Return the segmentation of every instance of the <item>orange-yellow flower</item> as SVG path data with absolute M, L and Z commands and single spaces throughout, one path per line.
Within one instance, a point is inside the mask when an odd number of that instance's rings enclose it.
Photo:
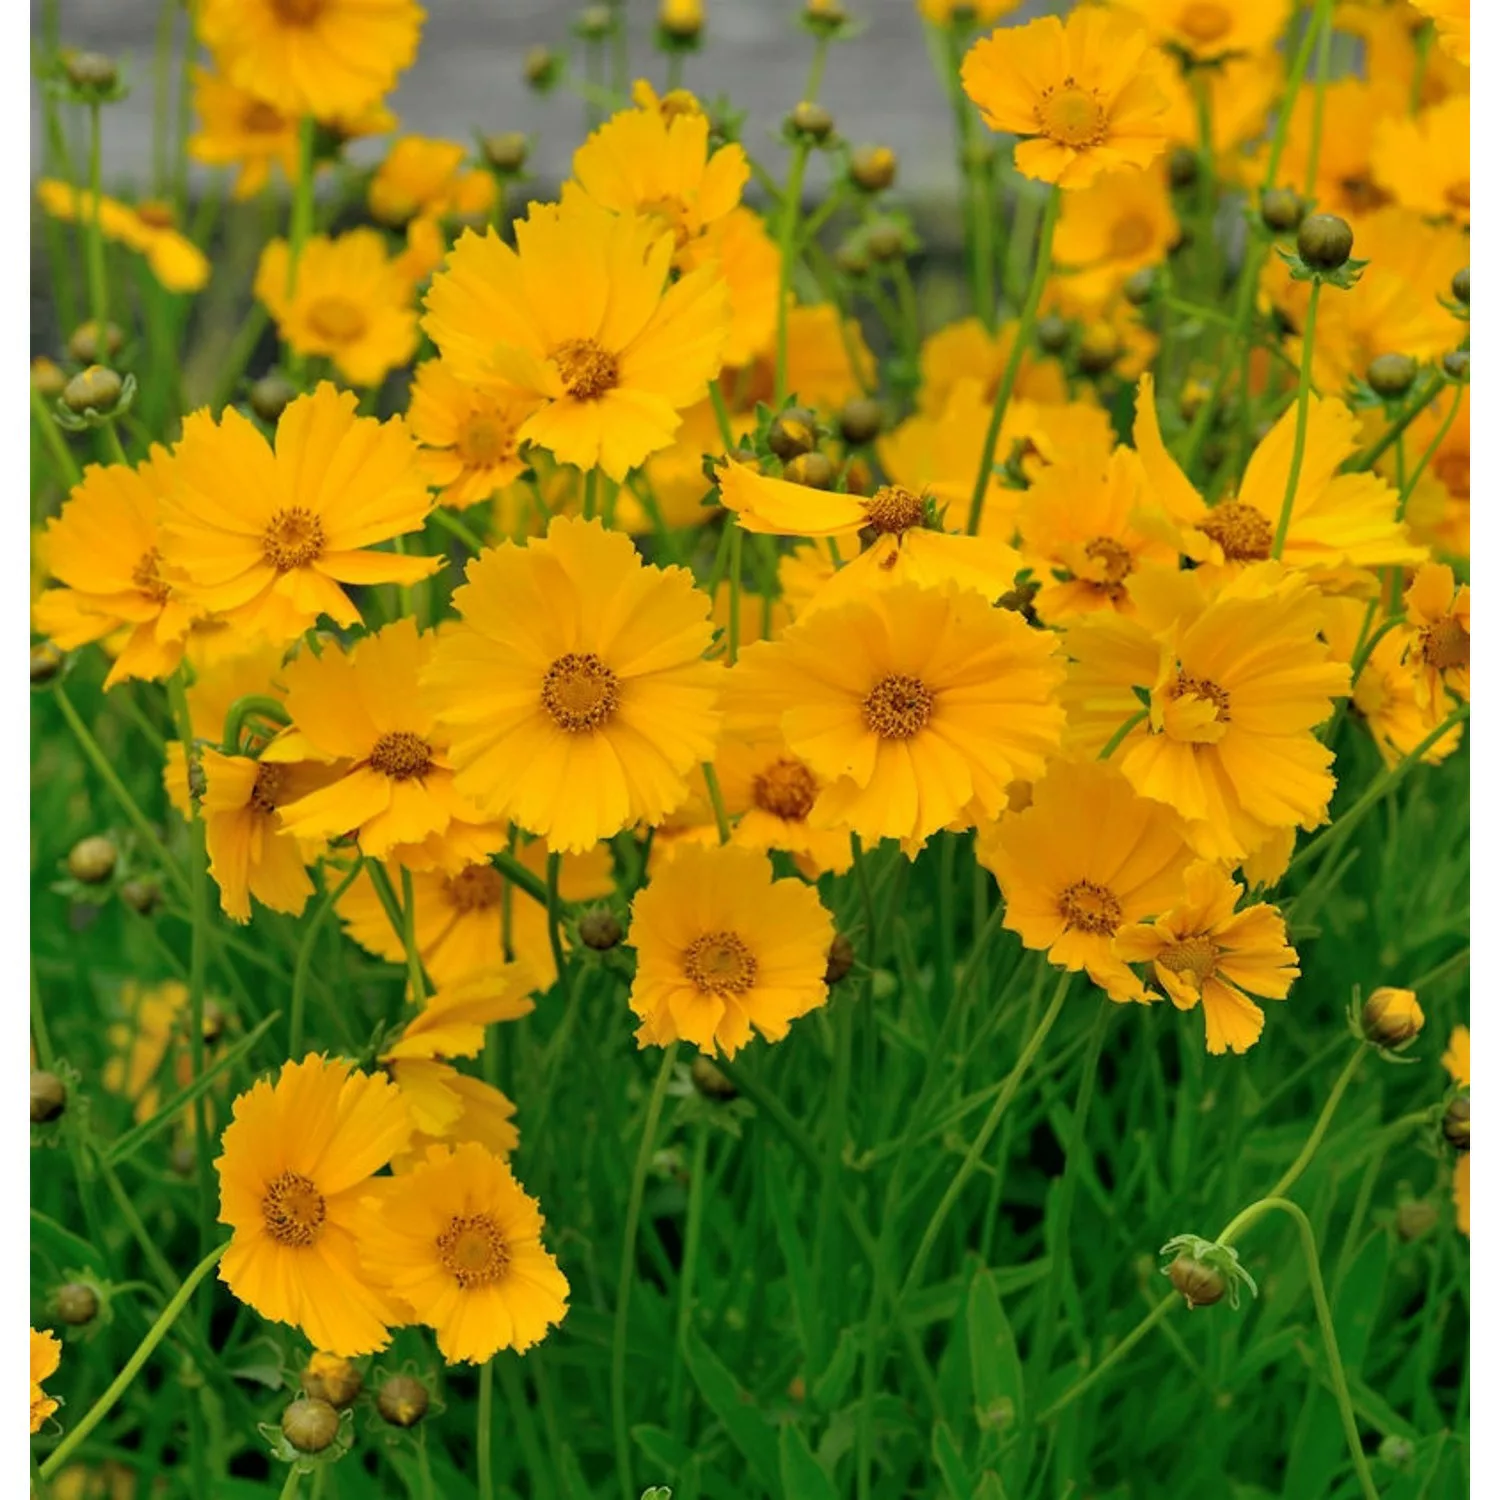
M 478 387 L 459 379 L 443 360 L 428 360 L 419 365 L 412 385 L 408 419 L 413 436 L 423 445 L 422 462 L 428 483 L 439 490 L 438 503 L 462 509 L 490 498 L 519 477 L 525 466 L 519 454 L 519 430 L 536 403 L 502 386 Z
M 193 69 L 194 105 L 201 124 L 187 142 L 190 158 L 207 166 L 232 166 L 238 168 L 232 192 L 236 200 L 251 198 L 266 186 L 273 166 L 278 167 L 289 182 L 296 175 L 298 156 L 298 120 L 229 81 L 223 75 L 202 66 Z
M 39 1331 L 30 1329 L 30 1433 L 35 1434 L 58 1407 L 59 1401 L 46 1395 L 42 1383 L 57 1371 L 60 1363 L 61 1344 L 51 1330 Z
M 1418 569 L 1405 597 L 1407 621 L 1417 634 L 1408 648 L 1408 658 L 1416 664 L 1419 674 L 1419 700 L 1428 705 L 1446 707 L 1446 693 L 1451 693 L 1465 702 L 1469 701 L 1470 655 L 1470 590 L 1467 584 L 1455 586 L 1453 570 L 1445 564 L 1425 563 Z
M 1425 110 L 1415 117 L 1389 116 L 1376 128 L 1373 157 L 1377 178 L 1402 205 L 1430 217 L 1449 218 L 1464 226 L 1470 223 L 1470 102 L 1468 96 L 1454 96 Z
M 195 292 L 209 279 L 210 265 L 204 253 L 173 226 L 171 207 L 163 203 L 140 204 L 133 208 L 108 196 L 99 197 L 97 214 L 101 235 L 143 256 L 160 285 L 172 292 Z M 95 218 L 94 196 L 90 189 L 76 188 L 62 181 L 46 179 L 37 184 L 38 197 L 47 213 L 65 222 L 87 224 Z

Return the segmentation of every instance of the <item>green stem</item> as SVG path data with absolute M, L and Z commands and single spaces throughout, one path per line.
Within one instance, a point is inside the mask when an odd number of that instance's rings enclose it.
M 1178 1294 L 1171 1292 L 1161 1299 L 1139 1324 L 1085 1376 L 1071 1386 L 1035 1418 L 1039 1426 L 1051 1420 L 1088 1391 L 1138 1344 L 1179 1302 Z
M 492 1447 L 493 1433 L 493 1403 L 494 1361 L 493 1356 L 481 1366 L 479 1388 L 476 1437 L 479 1500 L 493 1500 L 494 1486 Z
M 316 122 L 311 115 L 302 118 L 299 124 L 297 176 L 294 185 L 289 221 L 286 296 L 291 300 L 296 290 L 298 269 L 302 252 L 311 235 L 314 215 L 314 166 L 313 159 Z
M 559 893 L 561 854 L 553 852 L 547 855 L 545 897 L 548 937 L 558 981 L 569 993 L 571 989 L 561 935 L 561 901 Z
M 1333 29 L 1333 14 L 1334 0 L 1319 0 L 1318 9 L 1310 25 L 1318 29 L 1318 51 L 1315 74 L 1313 103 L 1307 166 L 1303 186 L 1303 196 L 1311 200 L 1316 197 L 1317 175 L 1320 158 Z
M 92 197 L 86 232 L 86 260 L 91 310 L 98 346 L 103 351 L 106 343 L 104 331 L 108 321 L 108 289 L 103 240 L 100 219 L 102 192 L 102 151 L 101 104 L 94 100 L 89 103 L 89 184 Z
M 1040 302 L 1050 268 L 1053 238 L 1062 196 L 1055 186 L 1048 187 L 1033 274 L 1011 350 L 996 393 L 969 508 L 967 531 L 970 535 L 978 534 L 988 488 L 990 484 L 1001 425 L 1018 376 L 1020 365 L 1031 339 Z
M 1102 761 L 1109 760 L 1120 745 L 1133 729 L 1148 718 L 1150 711 L 1148 707 L 1142 708 L 1122 722 L 1099 753 L 1098 759 Z
M 379 899 L 403 944 L 409 985 L 414 1003 L 420 1007 L 427 993 L 421 957 L 415 938 L 414 909 L 410 872 L 403 868 L 402 873 L 404 903 L 397 899 L 388 874 L 380 860 L 370 859 L 365 865 Z
M 151 1354 L 170 1330 L 200 1284 L 214 1268 L 227 1247 L 227 1242 L 212 1249 L 198 1264 L 181 1285 L 119 1373 L 78 1424 L 72 1428 L 41 1466 L 42 1478 L 50 1479 L 106 1415 L 129 1387 Z
M 1368 1047 L 1362 1042 L 1352 1055 L 1326 1099 L 1318 1120 L 1299 1154 L 1266 1196 L 1271 1199 L 1280 1199 L 1303 1173 L 1323 1141 L 1341 1099 L 1364 1060 Z
M 363 864 L 363 858 L 358 856 L 350 869 L 337 886 L 327 890 L 305 926 L 298 947 L 294 970 L 290 1008 L 288 1057 L 295 1062 L 302 1056 L 307 986 L 318 935 L 327 919 L 359 874 Z
M 634 1168 L 623 1235 L 611 1353 L 611 1402 L 617 1472 L 623 1500 L 639 1500 L 633 1478 L 631 1446 L 627 1422 L 625 1381 L 626 1347 L 629 1319 L 629 1304 L 634 1279 L 637 1237 L 647 1175 L 667 1089 L 675 1064 L 679 1044 L 674 1042 L 664 1050 L 650 1097 Z
M 827 34 L 816 36 L 813 54 L 802 97 L 805 102 L 816 102 L 819 93 L 830 40 Z
M 727 661 L 731 667 L 737 662 L 740 642 L 740 615 L 743 555 L 743 530 L 738 524 L 733 524 L 730 539 L 729 572 L 729 622 L 727 640 Z
M 1398 521 L 1403 519 L 1412 493 L 1418 481 L 1451 429 L 1458 414 L 1467 387 L 1461 384 L 1455 387 L 1454 399 L 1445 418 L 1431 442 L 1424 451 L 1402 486 L 1397 506 L 1396 515 Z
M 684 1373 L 685 1365 L 683 1352 L 692 1319 L 693 1303 L 693 1286 L 701 1241 L 705 1198 L 704 1179 L 707 1167 L 708 1126 L 700 1122 L 695 1129 L 689 1180 L 683 1255 L 677 1291 L 678 1299 L 674 1344 L 674 1354 L 667 1407 L 669 1431 L 680 1438 L 683 1432 Z
M 713 764 L 704 761 L 701 767 L 709 796 L 721 845 L 729 843 L 731 835 L 730 827 L 720 785 Z
M 69 449 L 53 414 L 47 407 L 39 391 L 29 381 L 32 413 L 57 470 L 64 487 L 70 490 L 80 482 L 82 475 L 77 462 Z
M 1441 376 L 1434 374 L 1415 394 L 1396 420 L 1374 444 L 1358 453 L 1344 465 L 1344 472 L 1361 472 L 1371 469 L 1390 447 L 1397 442 L 1408 427 L 1430 404 L 1443 383 Z
M 102 431 L 104 445 L 108 452 L 110 463 L 130 468 L 130 460 L 124 448 L 115 422 L 107 421 L 103 424 Z
M 152 179 L 154 193 L 164 197 L 169 189 L 169 142 L 172 69 L 173 35 L 177 16 L 181 8 L 178 0 L 161 0 L 155 39 L 153 75 Z
M 299 1490 L 302 1471 L 298 1465 L 294 1463 L 289 1468 L 282 1488 L 280 1492 L 280 1500 L 294 1500 Z
M 1302 335 L 1303 345 L 1297 395 L 1297 408 L 1292 455 L 1283 499 L 1272 548 L 1272 557 L 1280 559 L 1291 518 L 1306 446 L 1309 407 L 1312 385 L 1311 371 L 1315 339 L 1316 316 L 1323 282 L 1315 276 L 1312 285 L 1306 320 Z
M 793 256 L 801 204 L 803 179 L 811 145 L 800 137 L 794 145 L 784 196 L 778 237 L 779 273 L 774 386 L 774 404 L 779 408 L 787 396 L 787 372 L 789 305 Z

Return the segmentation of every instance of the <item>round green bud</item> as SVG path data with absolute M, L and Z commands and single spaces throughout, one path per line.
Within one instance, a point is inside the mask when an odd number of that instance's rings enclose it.
M 859 147 L 852 155 L 850 161 L 850 177 L 862 191 L 873 193 L 885 190 L 893 184 L 897 171 L 897 157 L 889 147 L 877 145 Z
M 1470 267 L 1466 266 L 1455 273 L 1452 279 L 1451 288 L 1454 298 L 1465 307 L 1469 306 L 1470 298 Z
M 824 978 L 825 983 L 831 987 L 846 977 L 853 967 L 856 955 L 851 940 L 843 933 L 837 933 L 830 946 Z
M 1366 379 L 1372 390 L 1387 401 L 1397 399 L 1407 393 L 1415 379 L 1418 367 L 1416 361 L 1409 355 L 1398 353 L 1386 353 L 1378 356 L 1371 361 L 1367 370 Z
M 797 456 L 784 465 L 784 477 L 791 482 L 822 490 L 832 489 L 837 477 L 837 471 L 831 459 L 821 451 L 815 450 Z
M 607 951 L 617 946 L 623 935 L 622 926 L 615 914 L 606 908 L 594 908 L 583 915 L 579 922 L 579 935 L 584 944 L 595 951 Z
M 31 1073 L 31 1122 L 35 1124 L 49 1123 L 61 1116 L 67 1105 L 67 1088 L 57 1075 L 49 1071 L 33 1069 Z
M 768 444 L 772 452 L 785 463 L 811 451 L 816 447 L 818 436 L 815 414 L 803 407 L 790 407 L 778 415 L 772 422 L 767 435 Z
M 67 855 L 67 866 L 69 874 L 80 883 L 94 885 L 106 882 L 114 871 L 118 858 L 118 850 L 112 839 L 103 835 L 93 835 L 78 841 Z
M 864 446 L 873 441 L 882 430 L 884 423 L 884 412 L 878 400 L 867 397 L 856 397 L 847 402 L 840 411 L 837 419 L 840 435 L 845 443 L 851 446 Z
M 286 407 L 297 396 L 296 388 L 285 376 L 273 371 L 256 380 L 250 388 L 249 398 L 252 409 L 264 422 L 274 425 L 279 419 Z
M 1470 351 L 1460 349 L 1448 352 L 1442 357 L 1442 368 L 1449 378 L 1457 382 L 1467 382 L 1470 377 Z
M 1346 220 L 1336 215 L 1315 212 L 1302 220 L 1297 232 L 1297 250 L 1304 263 L 1313 270 L 1326 272 L 1337 270 L 1347 262 L 1352 252 L 1354 241 L 1353 230 Z
M 1200 166 L 1197 154 L 1190 147 L 1179 145 L 1172 149 L 1168 161 L 1169 176 L 1172 187 L 1182 189 L 1190 187 L 1197 181 Z
M 1130 275 L 1123 284 L 1123 295 L 1128 302 L 1135 306 L 1141 306 L 1149 301 L 1155 288 L 1156 280 L 1155 268 L 1149 267 L 1142 267 Z
M 822 141 L 830 135 L 834 128 L 833 116 L 822 106 L 813 102 L 803 101 L 797 104 L 787 118 L 787 124 L 791 133 L 813 141 Z
M 1301 196 L 1291 189 L 1275 188 L 1265 192 L 1261 199 L 1261 218 L 1266 227 L 1276 233 L 1288 233 L 1296 230 L 1303 220 L 1306 206 Z
M 57 1288 L 53 1294 L 52 1301 L 59 1319 L 69 1326 L 81 1327 L 93 1322 L 99 1312 L 99 1299 L 94 1288 L 83 1282 L 68 1282 Z
M 65 660 L 64 654 L 52 641 L 45 641 L 32 645 L 30 653 L 30 680 L 33 685 L 41 685 L 51 681 L 57 677 L 61 670 Z
M 495 171 L 505 174 L 516 174 L 524 168 L 529 154 L 530 140 L 524 133 L 513 131 L 488 135 L 483 138 L 482 147 L 487 162 Z
M 377 1410 L 384 1421 L 393 1426 L 401 1428 L 411 1428 L 421 1421 L 429 1407 L 429 1395 L 424 1385 L 412 1375 L 397 1374 L 389 1377 L 383 1382 L 376 1395 Z
M 332 1445 L 338 1436 L 340 1421 L 339 1412 L 327 1401 L 312 1396 L 302 1396 L 292 1401 L 283 1411 L 280 1424 L 282 1432 L 290 1446 L 300 1453 L 311 1455 L 322 1452 Z
M 64 388 L 61 398 L 63 405 L 76 414 L 82 415 L 90 410 L 107 413 L 120 398 L 124 382 L 116 372 L 102 365 L 91 365 L 70 379 Z
M 1471 1117 L 1469 1094 L 1465 1093 L 1457 1096 L 1449 1103 L 1443 1115 L 1442 1128 L 1445 1139 L 1457 1150 L 1466 1152 L 1470 1149 Z
M 692 1083 L 701 1096 L 716 1100 L 725 1100 L 735 1098 L 738 1092 L 735 1086 L 715 1063 L 700 1053 L 693 1057 L 690 1070 Z
M 1072 335 L 1072 328 L 1068 321 L 1057 315 L 1053 314 L 1042 318 L 1036 323 L 1035 334 L 1037 343 L 1045 352 L 1055 354 L 1065 349 Z
M 1179 1255 L 1169 1267 L 1168 1274 L 1171 1284 L 1183 1297 L 1189 1308 L 1194 1309 L 1213 1305 L 1223 1298 L 1227 1290 L 1224 1276 L 1215 1268 L 1185 1253 Z

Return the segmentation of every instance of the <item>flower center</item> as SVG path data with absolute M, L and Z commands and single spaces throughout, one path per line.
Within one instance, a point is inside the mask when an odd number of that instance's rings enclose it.
M 798 759 L 783 756 L 753 778 L 752 797 L 756 807 L 784 820 L 801 822 L 806 819 L 817 798 L 817 784 L 809 768 Z
M 240 116 L 241 127 L 249 134 L 276 134 L 282 131 L 286 122 L 281 113 L 268 103 L 258 100 L 252 100 L 247 102 Z
M 159 567 L 162 555 L 153 547 L 141 556 L 132 573 L 132 582 L 135 588 L 157 603 L 164 603 L 169 596 L 169 589 L 160 576 Z
M 689 945 L 683 960 L 683 969 L 686 976 L 701 993 L 717 995 L 741 995 L 751 989 L 756 980 L 758 968 L 757 960 L 742 939 L 736 933 L 720 931 L 702 934 Z
M 1377 185 L 1368 174 L 1355 174 L 1339 180 L 1339 187 L 1343 195 L 1345 207 L 1351 212 L 1371 212 L 1393 201 L 1390 195 Z
M 470 864 L 458 873 L 445 879 L 443 889 L 444 897 L 454 909 L 463 914 L 493 909 L 501 905 L 504 882 L 498 871 L 488 864 Z
M 900 486 L 883 486 L 871 497 L 863 502 L 868 526 L 879 534 L 898 534 L 924 524 L 926 511 L 924 498 Z
M 451 1217 L 447 1226 L 437 1237 L 436 1244 L 439 1262 L 453 1277 L 460 1288 L 466 1290 L 491 1284 L 504 1275 L 510 1263 L 509 1249 L 494 1218 L 486 1213 Z
M 933 693 L 919 679 L 909 675 L 892 673 L 880 680 L 863 701 L 863 714 L 866 727 L 884 740 L 907 740 L 919 733 L 928 723 L 934 707 Z
M 276 511 L 268 524 L 262 540 L 264 558 L 281 574 L 314 562 L 324 553 L 325 540 L 321 518 L 299 505 Z
M 310 27 L 323 11 L 326 0 L 271 0 L 271 7 L 278 19 L 286 25 Z
M 476 413 L 468 419 L 460 431 L 455 449 L 466 467 L 479 468 L 492 466 L 514 455 L 516 427 L 494 414 Z
M 432 764 L 432 749 L 424 738 L 410 731 L 389 731 L 379 737 L 369 756 L 369 767 L 394 780 L 405 781 L 425 776 Z
M 157 200 L 146 200 L 136 204 L 136 213 L 139 219 L 150 228 L 169 229 L 175 227 L 175 212 L 170 204 Z
M 1097 536 L 1087 543 L 1084 549 L 1085 556 L 1093 563 L 1093 579 L 1114 594 L 1118 594 L 1123 581 L 1132 571 L 1133 562 L 1132 555 L 1126 547 L 1111 537 Z
M 557 369 L 568 394 L 579 400 L 587 401 L 598 398 L 619 384 L 619 369 L 615 356 L 592 339 L 568 340 L 552 351 L 551 358 Z
M 1096 91 L 1080 87 L 1069 77 L 1064 79 L 1061 87 L 1044 89 L 1034 111 L 1041 133 L 1054 141 L 1076 149 L 1099 145 L 1106 137 L 1107 114 Z
M 307 322 L 316 335 L 333 344 L 342 345 L 353 342 L 366 332 L 368 321 L 362 309 L 350 299 L 339 295 L 328 295 L 316 299 L 307 310 Z
M 1230 32 L 1233 24 L 1232 16 L 1224 5 L 1208 0 L 1196 0 L 1185 7 L 1179 19 L 1179 30 L 1198 43 L 1209 43 L 1220 39 Z
M 262 1198 L 261 1209 L 266 1233 L 277 1242 L 287 1246 L 304 1247 L 312 1245 L 319 1236 L 326 1216 L 326 1201 L 313 1182 L 300 1174 L 288 1171 L 282 1173 L 269 1183 Z
M 1203 934 L 1180 940 L 1164 950 L 1156 958 L 1155 962 L 1171 972 L 1190 975 L 1199 989 L 1215 971 L 1218 950 L 1212 939 Z
M 1434 459 L 1432 466 L 1437 476 L 1452 495 L 1466 499 L 1470 498 L 1470 456 L 1468 452 L 1451 452 Z
M 1227 561 L 1236 562 L 1264 561 L 1271 556 L 1274 534 L 1269 521 L 1252 506 L 1237 500 L 1217 505 L 1197 527 L 1219 545 Z
M 1167 697 L 1173 699 L 1191 697 L 1214 704 L 1216 722 L 1230 722 L 1230 698 L 1228 692 L 1216 683 L 1206 679 L 1192 677 L 1179 670 L 1176 680 L 1166 688 Z
M 1420 636 L 1420 649 L 1422 660 L 1431 668 L 1440 671 L 1469 666 L 1471 658 L 1470 634 L 1454 617 L 1448 617 L 1435 624 L 1422 629 Z
M 1153 226 L 1143 215 L 1131 214 L 1113 223 L 1109 237 L 1109 252 L 1112 258 L 1123 259 L 1142 254 L 1152 246 L 1154 238 Z
M 1450 184 L 1445 190 L 1445 198 L 1449 205 L 1456 209 L 1467 211 L 1470 207 L 1470 181 L 1467 177 Z
M 255 780 L 249 799 L 249 805 L 254 811 L 267 815 L 273 813 L 279 805 L 279 797 L 284 787 L 286 771 L 284 766 L 270 762 L 261 762 L 258 766 Z
M 1119 900 L 1108 888 L 1088 880 L 1079 880 L 1066 887 L 1058 897 L 1058 909 L 1070 928 L 1104 936 L 1113 935 L 1122 920 L 1123 914 Z
M 570 733 L 596 730 L 612 718 L 619 704 L 620 691 L 618 678 L 598 656 L 592 653 L 567 653 L 553 662 L 544 676 L 540 701 L 558 726 Z

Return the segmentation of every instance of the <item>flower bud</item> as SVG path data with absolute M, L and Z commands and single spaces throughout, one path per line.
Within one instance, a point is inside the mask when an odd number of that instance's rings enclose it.
M 1366 376 L 1367 382 L 1377 395 L 1388 400 L 1398 399 L 1409 390 L 1417 374 L 1417 363 L 1411 356 L 1399 353 L 1386 353 L 1378 356 L 1369 363 Z
M 897 156 L 888 146 L 873 145 L 860 147 L 852 154 L 850 162 L 850 176 L 857 186 L 867 192 L 873 193 L 885 190 L 893 184 L 897 171 Z
M 96 52 L 80 52 L 66 55 L 63 60 L 64 71 L 69 82 L 77 89 L 92 92 L 106 92 L 114 88 L 118 80 L 118 67 L 112 58 Z
M 1211 1306 L 1221 1300 L 1226 1292 L 1226 1282 L 1221 1272 L 1214 1267 L 1190 1255 L 1183 1253 L 1173 1260 L 1168 1269 L 1168 1277 L 1172 1285 L 1184 1298 L 1189 1309 Z
M 508 175 L 519 173 L 525 166 L 529 153 L 529 137 L 521 132 L 513 131 L 488 135 L 483 138 L 482 147 L 487 162 L 497 172 Z
M 74 1281 L 63 1284 L 54 1291 L 52 1301 L 58 1318 L 68 1326 L 79 1327 L 88 1325 L 97 1317 L 100 1307 L 98 1296 L 94 1288 L 84 1282 Z
M 70 358 L 79 364 L 92 365 L 114 357 L 123 348 L 124 338 L 122 330 L 112 322 L 105 322 L 102 338 L 99 334 L 97 324 L 90 320 L 78 326 L 69 338 L 67 348 Z
M 32 386 L 43 399 L 50 400 L 60 395 L 66 383 L 66 375 L 57 363 L 45 355 L 40 355 L 33 358 L 30 368 L 30 377 Z
M 1035 330 L 1036 342 L 1046 352 L 1056 354 L 1066 347 L 1071 337 L 1072 329 L 1068 321 L 1053 313 L 1038 320 Z
M 846 977 L 853 967 L 856 955 L 852 943 L 846 934 L 840 932 L 835 935 L 829 950 L 824 978 L 826 984 L 831 987 Z
M 811 451 L 816 447 L 818 438 L 815 414 L 804 407 L 789 407 L 773 419 L 767 434 L 768 445 L 773 453 L 785 463 Z
M 840 244 L 834 251 L 834 262 L 838 269 L 846 275 L 855 277 L 864 275 L 869 269 L 869 257 L 864 247 L 857 239 L 851 238 Z
M 1171 185 L 1175 188 L 1184 189 L 1193 185 L 1198 178 L 1199 164 L 1197 155 L 1190 147 L 1179 145 L 1172 149 L 1168 161 L 1168 168 Z
M 114 371 L 103 365 L 91 365 L 68 381 L 60 399 L 70 412 L 81 415 L 91 410 L 102 413 L 110 411 L 119 400 L 123 387 L 122 378 Z
M 833 117 L 823 106 L 803 100 L 797 104 L 787 118 L 786 125 L 790 134 L 815 142 L 822 142 L 832 133 L 834 126 Z
M 376 1395 L 376 1405 L 380 1415 L 389 1425 L 409 1429 L 421 1421 L 429 1407 L 429 1395 L 424 1385 L 412 1375 L 399 1374 L 386 1377 Z
M 280 1422 L 281 1430 L 287 1441 L 297 1452 L 309 1455 L 324 1452 L 338 1437 L 340 1421 L 339 1413 L 329 1402 L 315 1397 L 303 1396 L 292 1401 L 283 1411 Z
M 1413 990 L 1384 986 L 1373 991 L 1364 1004 L 1361 1015 L 1362 1028 L 1367 1039 L 1381 1047 L 1394 1048 L 1416 1037 L 1424 1025 L 1424 1016 Z
M 609 34 L 613 27 L 613 16 L 609 6 L 601 4 L 587 6 L 579 15 L 575 27 L 578 34 L 586 39 L 597 40 Z
M 523 66 L 524 78 L 528 85 L 538 92 L 545 93 L 552 89 L 560 77 L 561 65 L 558 55 L 545 46 L 539 45 L 530 49 L 526 55 Z
M 1391 1433 L 1382 1439 L 1376 1454 L 1381 1461 L 1399 1469 L 1409 1469 L 1415 1457 L 1416 1449 L 1410 1439 Z
M 1306 206 L 1300 195 L 1291 189 L 1276 188 L 1265 191 L 1261 198 L 1261 216 L 1263 224 L 1274 233 L 1288 233 L 1297 229 L 1304 217 Z
M 1466 266 L 1455 273 L 1452 279 L 1451 288 L 1454 299 L 1466 307 L 1470 305 L 1470 267 Z
M 252 409 L 264 422 L 274 425 L 297 393 L 296 389 L 285 376 L 273 371 L 256 380 L 250 389 L 249 398 Z
M 791 482 L 822 490 L 830 490 L 836 481 L 837 473 L 834 465 L 827 455 L 817 450 L 798 455 L 784 466 L 784 477 Z
M 154 878 L 138 877 L 123 882 L 119 889 L 120 898 L 131 910 L 142 916 L 148 916 L 159 906 L 162 895 L 161 887 Z
M 1470 351 L 1460 349 L 1448 352 L 1442 357 L 1442 367 L 1445 374 L 1454 382 L 1467 382 L 1470 376 Z
M 701 32 L 704 20 L 702 0 L 661 0 L 658 12 L 658 27 L 668 38 L 680 42 L 696 41 Z
M 1315 271 L 1336 271 L 1347 262 L 1353 249 L 1354 237 L 1352 229 L 1346 220 L 1336 215 L 1315 213 L 1304 219 L 1297 231 L 1297 251 L 1304 263 Z
M 32 645 L 30 653 L 30 680 L 33 686 L 45 684 L 56 678 L 61 670 L 65 659 L 64 653 L 52 641 L 45 641 Z
M 300 1376 L 301 1388 L 307 1396 L 323 1402 L 336 1409 L 342 1409 L 353 1404 L 363 1388 L 363 1377 L 359 1368 L 347 1358 L 315 1350 Z
M 598 951 L 607 951 L 617 946 L 623 935 L 622 926 L 615 914 L 606 908 L 597 907 L 587 912 L 580 918 L 578 928 L 580 938 L 588 948 Z
M 101 884 L 108 880 L 114 871 L 119 854 L 113 840 L 103 835 L 93 835 L 78 841 L 67 855 L 67 866 L 69 874 L 80 883 L 92 885 Z
M 737 1088 L 713 1061 L 701 1054 L 694 1054 L 690 1070 L 692 1082 L 699 1094 L 706 1098 L 721 1100 L 731 1099 L 737 1096 Z
M 35 1124 L 49 1123 L 57 1119 L 65 1110 L 68 1096 L 66 1086 L 57 1075 L 49 1071 L 33 1069 L 31 1073 L 31 1122 Z
M 1080 370 L 1089 375 L 1101 375 L 1108 371 L 1118 359 L 1122 351 L 1119 339 L 1112 327 L 1105 323 L 1095 323 L 1085 329 L 1078 346 L 1077 359 Z
M 864 446 L 873 441 L 880 433 L 884 424 L 884 412 L 879 402 L 872 398 L 856 397 L 847 402 L 838 414 L 839 435 L 847 445 Z
M 1395 1225 L 1399 1238 L 1405 1242 L 1411 1242 L 1421 1238 L 1433 1228 L 1439 1217 L 1437 1208 L 1427 1199 L 1406 1199 L 1398 1205 L 1395 1217 Z
M 871 258 L 877 262 L 884 263 L 901 259 L 909 250 L 908 236 L 903 226 L 891 220 L 881 220 L 869 226 L 866 235 L 866 244 Z
M 1133 273 L 1125 280 L 1122 290 L 1126 301 L 1135 306 L 1141 306 L 1149 301 L 1155 288 L 1156 275 L 1153 267 L 1142 267 Z
M 844 24 L 847 19 L 847 15 L 840 0 L 805 0 L 804 9 L 804 20 L 817 26 L 835 29 Z
M 1445 1139 L 1457 1150 L 1467 1152 L 1470 1148 L 1470 1099 L 1468 1093 L 1457 1095 L 1449 1104 L 1443 1114 L 1442 1129 Z
M 1190 422 L 1195 418 L 1212 395 L 1212 386 L 1207 382 L 1199 378 L 1189 377 L 1184 382 L 1179 398 L 1179 408 L 1185 420 Z

